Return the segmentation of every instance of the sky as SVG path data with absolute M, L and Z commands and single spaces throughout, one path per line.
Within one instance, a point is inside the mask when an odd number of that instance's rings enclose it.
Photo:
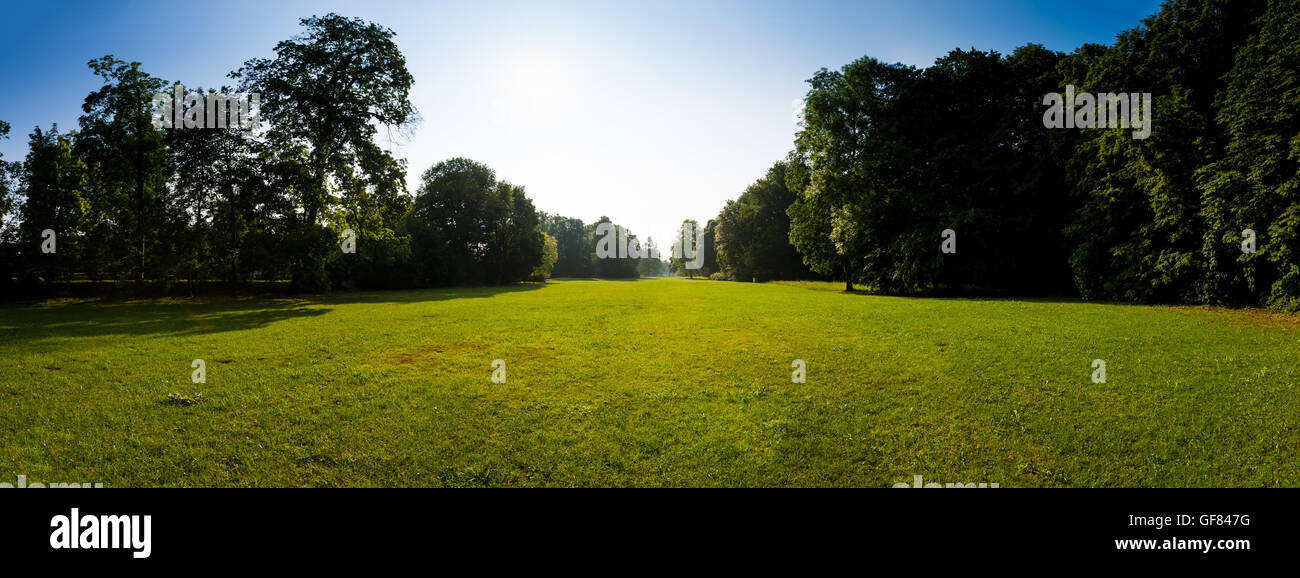
M 376 22 L 393 30 L 415 81 L 410 97 L 423 120 L 410 135 L 380 133 L 379 144 L 408 162 L 408 187 L 415 192 L 422 172 L 444 158 L 468 157 L 494 168 L 499 178 L 524 187 L 538 209 L 592 222 L 605 215 L 643 237 L 670 239 L 683 219 L 709 220 L 793 148 L 798 100 L 807 92 L 806 80 L 821 68 L 835 69 L 863 56 L 923 67 L 954 48 L 992 49 L 1004 53 L 1029 42 L 1066 53 L 1087 42 L 1106 44 L 1160 8 L 1158 0 L 1093 0 L 1088 2 L 925 0 L 834 2 L 815 1 L 607 0 L 602 2 L 498 1 L 434 2 L 235 0 L 190 3 L 131 1 L 70 2 L 0 0 L 0 118 L 14 126 L 8 140 L 0 141 L 4 160 L 22 160 L 33 127 L 75 129 L 85 95 L 103 85 L 86 63 L 107 54 L 141 63 L 146 73 L 190 86 L 220 86 L 247 59 L 274 56 L 273 45 L 302 31 L 298 19 L 332 12 Z

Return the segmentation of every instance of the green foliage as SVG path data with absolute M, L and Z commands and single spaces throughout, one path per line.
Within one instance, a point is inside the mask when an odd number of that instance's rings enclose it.
M 167 83 L 144 72 L 138 62 L 127 63 L 108 55 L 88 63 L 92 70 L 104 79 L 105 85 L 86 97 L 76 139 L 76 152 L 88 168 L 91 222 L 85 232 L 85 246 L 91 250 L 84 258 L 85 271 L 94 279 L 105 276 L 133 279 L 140 282 L 167 277 L 170 272 L 164 266 L 173 260 L 167 220 L 177 217 L 168 213 L 171 192 L 167 185 L 170 173 L 168 153 L 163 133 L 152 126 L 153 96 L 163 90 Z
M 895 180 L 898 196 L 886 202 L 907 208 L 891 214 L 876 226 L 904 240 L 894 251 L 893 271 L 867 280 L 871 284 L 896 290 L 933 289 L 1021 290 L 1058 289 L 1064 278 L 1065 253 L 1059 240 L 1061 219 L 1052 217 L 1068 211 L 1060 161 L 1046 155 L 1052 148 L 1049 134 L 1034 106 L 1046 91 L 1041 77 L 1052 68 L 1058 56 L 1037 46 L 1025 46 L 1008 58 L 994 52 L 954 50 L 926 69 L 898 103 L 901 113 L 916 120 L 900 139 L 911 144 L 904 153 L 896 148 L 888 153 L 886 167 L 907 167 L 905 175 Z M 949 228 L 956 233 L 958 252 L 947 254 L 940 252 L 941 233 Z
M 536 211 L 522 188 L 497 180 L 494 171 L 485 165 L 465 158 L 456 158 L 439 163 L 424 173 L 421 185 L 405 226 L 412 238 L 412 249 L 418 283 L 427 285 L 496 284 L 514 283 L 528 279 L 542 262 L 545 246 Z
M 714 230 L 715 253 L 719 268 L 730 278 L 742 280 L 757 278 L 761 280 L 808 278 L 811 273 L 803 264 L 800 256 L 790 242 L 790 220 L 786 212 L 796 198 L 786 185 L 786 162 L 779 162 L 774 164 L 763 178 L 748 187 L 744 193 L 734 201 L 729 201 L 718 217 Z
M 639 277 L 659 277 L 670 276 L 672 273 L 670 264 L 660 258 L 650 257 L 646 257 L 638 260 L 637 271 Z M 653 245 L 654 243 L 652 239 L 648 239 L 647 243 Z M 656 246 L 656 251 L 660 250 Z
M 580 219 L 566 217 L 559 215 L 549 215 L 543 212 L 539 216 L 541 230 L 556 239 L 557 247 L 557 259 L 551 275 L 555 277 L 593 277 L 595 270 L 595 258 L 594 247 L 583 223 Z
M 701 235 L 697 220 L 689 219 L 683 221 L 670 248 L 669 263 L 670 269 L 674 274 L 687 276 L 693 279 L 696 275 L 709 276 L 708 272 L 702 271 L 703 267 L 694 269 L 689 267 L 696 259 L 695 254 L 687 258 L 688 252 L 694 250 L 703 250 L 700 246 L 702 241 L 696 237 Z
M 550 276 L 626 278 L 663 273 L 750 279 L 797 279 L 816 274 L 884 292 L 982 291 L 1059 292 L 1072 285 L 1085 299 L 1262 305 L 1300 310 L 1300 77 L 1300 25 L 1293 1 L 1173 0 L 1109 46 L 1087 44 L 1066 55 L 1030 43 L 1005 56 L 992 51 L 954 50 L 923 70 L 865 57 L 811 77 L 795 149 L 703 227 L 703 268 L 687 270 L 682 259 L 596 259 L 596 223 L 537 212 L 521 187 L 498 181 L 489 168 L 457 158 L 430 168 L 414 200 L 405 187 L 407 165 L 373 142 L 380 127 L 406 131 L 419 121 L 408 95 L 414 81 L 389 28 L 336 14 L 302 19 L 303 33 L 276 45 L 274 57 L 249 60 L 233 75 L 242 91 L 260 92 L 267 130 L 250 139 L 236 130 L 158 130 L 151 127 L 152 96 L 173 85 L 111 55 L 89 62 L 104 84 L 86 97 L 75 133 L 34 132 L 25 163 L 0 162 L 0 282 L 126 279 L 168 285 L 217 279 L 237 284 L 288 278 L 298 290 L 516 282 Z M 1052 131 L 1042 127 L 1043 95 L 1068 85 L 1082 92 L 1153 93 L 1156 116 L 1150 139 L 1134 140 L 1128 130 Z M 39 233 L 48 227 L 58 233 L 58 254 L 39 258 Z M 938 251 L 943 229 L 955 229 L 960 249 L 952 255 Z M 1258 253 L 1240 251 L 1244 229 L 1256 231 Z M 338 250 L 345 229 L 356 233 L 356 254 Z
M 701 276 L 708 277 L 719 272 L 719 268 L 716 247 L 716 235 L 717 221 L 710 219 L 702 230 L 696 220 L 688 219 L 683 221 L 669 250 L 667 268 L 668 273 L 690 277 Z M 699 268 L 690 269 L 687 264 L 696 264 L 697 258 L 694 254 L 690 259 L 685 258 L 685 250 L 682 246 L 703 252 L 702 259 L 698 260 Z M 690 243 L 686 245 L 688 229 L 691 233 Z
M 808 82 L 811 88 L 804 101 L 803 127 L 796 139 L 796 152 L 807 164 L 809 173 L 802 187 L 793 188 L 800 196 L 801 203 L 789 213 L 792 223 L 791 239 L 804 256 L 805 264 L 818 273 L 841 275 L 848 288 L 867 277 L 888 277 L 892 268 L 886 261 L 896 255 L 886 249 L 890 240 L 871 224 L 892 222 L 890 176 L 881 161 L 900 135 L 904 119 L 892 112 L 903 90 L 917 77 L 916 69 L 865 57 L 843 67 L 840 71 L 819 70 Z M 819 228 L 826 237 L 810 240 L 808 235 Z
M 993 52 L 955 50 L 922 71 L 863 57 L 838 71 L 821 70 L 810 79 L 803 124 L 787 166 L 785 182 L 797 199 L 788 207 L 790 241 L 812 271 L 887 292 L 954 290 L 1063 291 L 1069 280 L 1085 298 L 1148 302 L 1267 304 L 1287 308 L 1300 307 L 1300 258 L 1292 248 L 1298 244 L 1297 123 L 1297 12 L 1289 2 L 1206 0 L 1169 1 L 1140 27 L 1121 33 L 1113 46 L 1087 44 L 1066 56 L 1029 44 L 1004 57 Z M 1042 96 L 1069 86 L 1081 93 L 1153 93 L 1155 111 L 1150 138 L 1134 139 L 1129 128 L 1062 131 L 1044 129 Z M 727 247 L 737 243 L 732 223 L 743 217 L 743 207 L 728 205 L 720 215 L 722 268 L 745 268 Z M 1242 231 L 1251 228 L 1258 234 L 1258 253 L 1241 252 Z M 959 251 L 940 253 L 940 231 L 955 230 Z
M 1036 290 L 1061 285 L 1066 275 L 1060 230 L 1069 204 L 1062 187 L 1063 169 L 1053 137 L 1044 128 L 1033 106 L 1049 88 L 1059 55 L 1032 44 L 1005 58 L 994 52 L 954 50 L 923 71 L 863 58 L 836 72 L 822 70 L 809 81 L 811 88 L 805 100 L 804 125 L 796 141 L 796 150 L 786 162 L 786 185 L 797 197 L 788 209 L 791 241 L 813 272 L 846 280 L 846 290 L 859 282 L 886 293 L 967 288 Z M 962 249 L 953 255 L 940 253 L 941 233 L 948 228 L 956 231 Z M 1059 267 L 1024 267 L 1029 262 L 1059 263 Z M 720 220 L 728 222 L 728 209 Z
M 17 203 L 14 194 L 12 181 L 16 175 L 22 173 L 19 163 L 6 161 L 0 153 L 0 290 L 10 291 L 20 275 L 25 275 L 24 268 L 20 261 L 20 252 L 18 246 L 13 240 L 16 235 L 17 219 L 11 219 L 10 215 L 14 210 Z M 0 120 L 0 140 L 7 139 L 11 127 L 7 122 Z
M 625 241 L 629 246 L 638 243 L 638 238 L 627 228 L 612 222 L 608 216 L 602 216 L 599 220 L 586 226 L 584 232 L 593 252 L 593 267 L 594 277 L 608 279 L 639 278 L 639 259 L 635 259 L 624 256 L 623 248 L 619 247 Z M 596 248 L 603 242 L 612 249 L 610 257 L 600 258 Z M 601 224 L 606 224 L 610 226 L 607 233 L 601 234 Z
M 545 240 L 541 261 L 533 271 L 530 280 L 535 281 L 544 281 L 549 278 L 558 259 L 558 243 L 555 237 L 549 234 L 543 233 Z
M 1218 95 L 1216 121 L 1228 138 L 1221 157 L 1197 171 L 1197 188 L 1204 201 L 1205 230 L 1202 251 L 1209 271 L 1201 299 L 1212 302 L 1247 302 L 1260 300 L 1277 307 L 1300 311 L 1300 201 L 1300 11 L 1284 2 L 1275 2 L 1259 20 L 1259 29 L 1235 55 L 1234 65 L 1224 78 L 1226 86 Z M 1258 252 L 1251 254 L 1239 250 L 1244 229 L 1256 231 Z
M 268 124 L 250 133 L 241 129 L 158 129 L 153 126 L 154 96 L 178 86 L 146 74 L 139 65 L 107 56 L 89 63 L 105 84 L 87 97 L 77 133 L 34 132 L 27 162 L 17 171 L 28 201 L 19 213 L 7 178 L 0 179 L 0 283 L 9 284 L 20 275 L 28 281 L 59 281 L 56 290 L 84 277 L 93 280 L 133 279 L 165 289 L 186 281 L 190 289 L 207 280 L 223 280 L 236 287 L 252 282 L 290 279 L 298 291 L 403 287 L 427 284 L 514 283 L 551 267 L 538 265 L 563 251 L 546 243 L 536 211 L 521 187 L 496 181 L 490 170 L 459 158 L 430 169 L 418 204 L 406 190 L 406 164 L 373 142 L 380 126 L 405 131 L 419 120 L 408 98 L 413 81 L 390 30 L 372 23 L 331 14 L 303 19 L 304 33 L 276 45 L 274 58 L 249 60 L 231 76 L 239 80 L 239 91 L 260 94 L 260 115 Z M 41 256 L 39 232 L 48 228 L 57 231 L 58 253 Z M 355 253 L 339 249 L 343 238 L 354 238 Z M 574 230 L 579 238 L 587 236 L 579 220 Z M 7 136 L 9 125 L 0 123 L 0 136 Z
M 490 261 L 487 269 L 495 275 L 490 281 L 495 284 L 514 283 L 528 279 L 544 260 L 546 247 L 545 236 L 540 230 L 538 216 L 534 206 L 521 187 L 502 182 L 497 185 L 496 198 L 499 214 L 493 224 L 488 242 Z
M 1071 178 L 1080 206 L 1066 233 L 1077 246 L 1071 259 L 1079 289 L 1086 298 L 1150 302 L 1235 302 L 1226 286 L 1223 272 L 1213 272 L 1206 258 L 1207 248 L 1213 260 L 1222 258 L 1223 248 L 1205 238 L 1222 236 L 1207 229 L 1206 212 L 1220 202 L 1197 189 L 1196 173 L 1221 150 L 1221 129 L 1214 125 L 1214 95 L 1222 90 L 1236 48 L 1244 44 L 1263 5 L 1262 1 L 1188 0 L 1166 3 L 1161 12 L 1145 20 L 1142 27 L 1123 32 L 1114 45 L 1103 49 L 1084 47 L 1070 56 L 1063 84 L 1074 84 L 1086 92 L 1149 92 L 1155 95 L 1153 131 L 1149 139 L 1134 140 L 1124 131 L 1091 131 L 1085 134 L 1070 161 Z
M 597 228 L 601 223 L 609 223 L 612 228 L 611 247 L 617 244 L 617 232 L 621 230 L 628 238 L 629 245 L 639 243 L 638 239 L 625 228 L 614 224 L 608 217 L 603 217 L 596 223 L 584 224 L 582 220 L 541 212 L 539 216 L 541 230 L 556 239 L 556 262 L 550 276 L 559 278 L 578 277 L 631 278 L 641 276 L 663 276 L 669 273 L 668 265 L 658 259 L 648 256 L 650 249 L 660 250 L 651 239 L 647 239 L 641 250 L 648 255 L 639 259 L 623 258 L 599 259 L 596 254 Z
M 247 280 L 248 272 L 240 269 L 241 262 L 251 250 L 246 246 L 258 221 L 257 208 L 260 203 L 253 193 L 267 190 L 258 181 L 262 178 L 255 155 L 258 144 L 244 136 L 239 129 L 168 130 L 164 134 L 171 157 L 173 202 L 168 208 L 174 251 L 179 254 L 172 274 L 192 282 L 218 278 L 236 284 Z M 199 87 L 191 89 L 202 95 L 205 91 Z M 228 93 L 230 89 L 223 87 L 221 92 Z
M 275 59 L 250 59 L 233 77 L 241 79 L 242 90 L 263 94 L 262 113 L 279 148 L 298 147 L 304 162 L 294 181 L 293 209 L 302 216 L 289 222 L 291 272 L 296 288 L 312 290 L 328 289 L 330 281 L 325 269 L 331 252 L 326 219 L 339 213 L 376 239 L 390 238 L 404 212 L 403 165 L 373 143 L 379 125 L 404 129 L 416 120 L 416 113 L 408 97 L 413 81 L 391 30 L 372 23 L 331 13 L 325 16 L 301 19 L 305 33 L 275 45 Z
M 90 208 L 88 175 L 86 165 L 74 153 L 70 139 L 60 134 L 56 125 L 48 133 L 36 128 L 30 136 L 29 152 L 21 170 L 21 189 L 25 199 L 20 212 L 19 245 L 25 257 L 25 273 L 34 281 L 67 280 L 75 271 L 85 245 L 84 237 L 87 226 L 87 216 Z M 43 241 L 42 232 L 48 229 L 55 233 L 55 253 L 44 254 L 40 247 Z
M 804 263 L 811 271 L 827 277 L 836 277 L 845 280 L 847 289 L 852 290 L 853 276 L 847 273 L 848 263 L 838 251 L 832 237 L 830 196 L 820 194 L 820 189 L 811 188 L 812 173 L 806 158 L 796 153 L 790 153 L 787 168 L 787 188 L 796 194 L 796 199 L 787 210 L 790 223 L 790 242 L 801 255 Z
M 707 275 L 711 277 L 720 270 L 717 257 L 717 219 L 710 219 L 706 224 L 703 232 L 702 243 L 701 247 L 704 252 L 704 259 L 699 273 L 703 275 Z
M 6 242 L 8 226 L 7 217 L 14 207 L 15 201 L 11 194 L 11 186 L 10 182 L 13 169 L 10 163 L 3 160 L 3 154 L 0 154 L 0 243 Z M 7 139 L 11 128 L 7 122 L 0 120 L 0 140 Z

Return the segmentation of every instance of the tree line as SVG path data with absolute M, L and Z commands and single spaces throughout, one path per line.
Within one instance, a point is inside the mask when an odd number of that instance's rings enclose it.
M 794 150 L 708 223 L 715 277 L 744 280 L 820 276 L 886 293 L 955 292 L 1075 293 L 1089 300 L 1263 305 L 1300 310 L 1300 7 L 1292 0 L 1169 0 L 1140 26 L 1120 33 L 1112 45 L 1087 44 L 1065 54 L 1031 43 L 1009 53 L 955 49 L 924 70 L 865 57 L 836 70 L 821 69 L 811 78 Z M 1129 128 L 1072 130 L 1047 128 L 1047 96 L 1069 86 L 1081 93 L 1151 93 L 1154 97 L 1150 137 L 1136 139 Z M 951 232 L 953 252 L 940 251 L 944 233 Z
M 642 276 L 665 276 L 669 274 L 668 264 L 662 261 L 659 249 L 652 238 L 647 238 L 641 249 L 647 253 L 654 249 L 656 256 L 600 258 L 597 249 L 602 240 L 617 242 L 620 232 L 630 244 L 641 245 L 639 237 L 626 227 L 615 223 L 607 216 L 603 216 L 595 222 L 586 224 L 580 219 L 542 212 L 541 217 L 541 230 L 556 241 L 557 255 L 551 274 L 556 277 L 636 278 Z M 609 230 L 602 228 L 603 223 Z
M 295 291 L 467 284 L 502 284 L 547 277 L 556 257 L 555 240 L 542 232 L 542 219 L 521 187 L 499 180 L 490 168 L 468 159 L 449 159 L 427 170 L 413 196 L 406 189 L 406 164 L 374 143 L 378 129 L 410 130 L 419 120 L 408 94 L 413 81 L 389 28 L 331 14 L 303 19 L 304 32 L 275 46 L 275 58 L 249 60 L 230 76 L 237 84 L 219 92 L 259 93 L 264 128 L 252 136 L 236 126 L 198 130 L 157 128 L 153 98 L 179 85 L 151 76 L 138 64 L 106 56 L 89 63 L 104 85 L 86 97 L 76 130 L 34 129 L 25 160 L 4 162 L 0 184 L 0 287 L 44 293 L 60 282 L 83 280 L 91 283 L 128 280 L 139 286 L 169 286 L 215 280 L 244 285 L 260 281 L 286 281 Z M 8 136 L 10 125 L 0 122 L 0 137 Z M 205 89 L 188 87 L 201 98 Z
M 235 284 L 286 279 L 294 290 L 510 283 L 553 276 L 614 278 L 674 274 L 738 280 L 825 278 L 885 293 L 963 292 L 1072 293 L 1090 299 L 1142 302 L 1250 304 L 1300 309 L 1300 13 L 1293 0 L 1172 0 L 1110 45 L 1088 44 L 1066 54 L 1028 43 L 1010 53 L 955 49 L 923 69 L 866 58 L 812 76 L 793 150 L 703 225 L 688 219 L 671 245 L 699 247 L 700 261 L 677 254 L 600 259 L 601 231 L 615 230 L 638 247 L 637 237 L 605 216 L 594 223 L 536 211 L 523 188 L 498 179 L 492 169 L 468 159 L 449 159 L 427 170 L 413 196 L 405 189 L 406 163 L 374 144 L 379 127 L 406 132 L 420 120 L 408 97 L 412 79 L 388 28 L 334 14 L 303 19 L 304 33 L 276 45 L 274 58 L 250 60 L 230 75 L 237 91 L 261 93 L 265 130 L 252 138 L 239 129 L 159 130 L 151 124 L 151 98 L 176 86 L 108 55 L 89 64 L 105 85 L 87 96 L 75 131 L 35 128 L 23 160 L 0 162 L 0 285 L 33 288 L 65 280 L 124 280 L 165 285 L 218 279 Z M 1070 87 L 1080 93 L 1151 93 L 1154 113 L 1149 138 L 1133 138 L 1130 129 L 1049 129 L 1046 96 Z M 339 251 L 340 236 L 352 232 L 356 254 Z M 58 251 L 40 250 L 52 230 Z M 11 127 L 0 121 L 0 139 Z

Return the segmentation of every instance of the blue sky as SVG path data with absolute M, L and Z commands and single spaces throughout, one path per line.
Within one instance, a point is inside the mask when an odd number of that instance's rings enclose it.
M 467 156 L 492 166 L 501 178 L 524 186 L 539 209 L 592 221 L 605 214 L 639 234 L 667 240 L 683 218 L 709 219 L 792 147 L 794 102 L 806 92 L 805 80 L 821 67 L 836 68 L 864 55 L 923 67 L 955 47 L 1007 51 L 1032 41 L 1065 52 L 1087 42 L 1106 43 L 1160 8 L 1157 0 L 1094 0 L 1089 2 L 917 0 L 868 2 L 765 1 L 445 2 L 301 2 L 277 0 L 207 2 L 5 2 L 0 32 L 0 118 L 14 125 L 9 140 L 0 142 L 4 160 L 21 160 L 32 128 L 57 123 L 62 131 L 75 128 L 84 96 L 101 85 L 85 63 L 106 54 L 140 62 L 150 74 L 189 85 L 218 86 L 246 59 L 271 56 L 274 44 L 299 32 L 298 18 L 331 12 L 372 20 L 393 29 L 416 82 L 410 97 L 424 120 L 409 139 L 380 143 L 407 160 L 412 192 L 422 171 L 443 158 Z

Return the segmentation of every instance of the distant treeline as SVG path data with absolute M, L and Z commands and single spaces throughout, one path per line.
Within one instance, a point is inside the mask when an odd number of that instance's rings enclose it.
M 620 230 L 630 242 L 637 243 L 639 238 L 628 229 L 614 223 L 607 217 L 602 217 L 595 223 L 585 224 L 579 219 L 544 213 L 541 214 L 541 231 L 554 240 L 557 248 L 557 255 L 551 275 L 557 277 L 635 278 L 641 276 L 669 276 L 668 264 L 661 260 L 667 256 L 635 258 L 598 258 L 596 248 L 602 237 L 598 234 L 597 229 L 601 223 L 609 223 L 614 227 L 611 240 L 615 239 Z M 652 238 L 647 238 L 644 248 L 656 247 Z
M 1087 44 L 1066 55 L 1030 43 L 1007 55 L 977 50 L 954 50 L 924 70 L 865 57 L 836 71 L 822 70 L 812 77 L 795 150 L 705 227 L 716 235 L 716 266 L 721 277 L 745 280 L 803 276 L 792 249 L 812 272 L 877 291 L 899 293 L 947 291 L 1076 292 L 1088 299 L 1152 302 L 1268 305 L 1300 309 L 1300 4 L 1292 0 L 1171 0 L 1138 28 L 1121 33 L 1111 46 Z M 1045 126 L 1046 95 L 1065 92 L 1070 84 L 1080 93 L 1153 94 L 1153 117 L 1149 138 L 1134 138 L 1132 129 L 1050 129 Z M 942 231 L 954 231 L 955 253 L 941 253 Z

